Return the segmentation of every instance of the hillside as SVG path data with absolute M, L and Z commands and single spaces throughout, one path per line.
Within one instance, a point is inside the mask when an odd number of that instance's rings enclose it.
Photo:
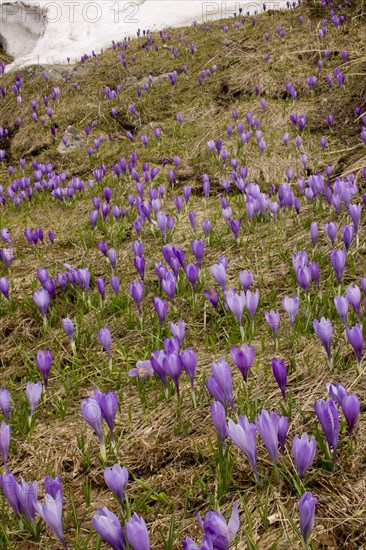
M 11 426 L 11 442 L 6 468 L 19 480 L 38 481 L 38 499 L 44 502 L 44 477 L 60 475 L 63 488 L 63 535 L 70 549 L 108 548 L 91 524 L 98 507 L 108 507 L 124 525 L 133 512 L 145 519 L 153 549 L 182 548 L 181 541 L 190 536 L 199 546 L 203 533 L 196 517 L 216 508 L 228 521 L 234 502 L 238 502 L 240 527 L 229 548 L 266 550 L 307 547 L 300 537 L 298 502 L 305 491 L 317 499 L 314 525 L 308 542 L 311 548 L 352 549 L 366 547 L 366 399 L 362 333 L 365 324 L 366 84 L 366 29 L 363 4 L 346 1 L 337 7 L 327 2 L 306 2 L 282 11 L 272 11 L 154 33 L 118 42 L 100 55 L 86 55 L 77 65 L 33 66 L 0 75 L 0 275 L 1 383 L 10 395 L 10 418 L 7 413 L 8 396 L 0 391 L 0 420 Z M 59 548 L 62 544 L 37 513 L 35 526 L 25 517 L 21 525 L 4 494 L 0 494 L 0 548 L 7 549 Z M 230 428 L 240 414 L 257 423 L 263 410 L 274 411 L 289 419 L 285 448 L 279 451 L 278 422 L 271 419 L 272 447 L 256 427 L 257 478 L 247 455 L 233 443 Z M 106 459 L 99 451 L 99 440 L 80 412 L 83 399 L 94 399 L 93 388 L 116 393 L 119 401 L 114 423 L 115 448 L 104 420 Z M 38 353 L 47 349 L 52 353 L 52 368 L 30 425 L 26 383 L 44 381 L 35 361 Z M 293 437 L 305 433 L 316 438 L 316 453 L 301 481 L 292 448 Z M 118 463 L 129 471 L 124 508 L 105 483 L 103 470 Z M 214 400 L 223 402 L 229 429 L 222 447 L 209 412 Z M 254 348 L 255 356 L 245 382 L 235 363 L 233 347 L 245 344 Z M 351 429 L 343 394 L 328 383 L 341 385 L 360 402 L 360 413 Z M 273 358 L 283 359 L 287 373 L 285 400 L 273 372 Z M 321 428 L 313 403 L 333 397 L 331 408 Z M 191 348 L 196 355 L 195 396 L 191 392 L 188 355 L 181 351 Z M 284 308 L 283 298 L 296 296 L 299 307 L 293 325 Z M 206 380 L 221 357 L 231 368 L 219 364 L 221 389 Z M 32 296 L 43 287 L 50 301 L 43 314 Z M 61 322 L 68 318 L 74 323 L 74 348 Z M 128 375 L 139 361 L 151 361 L 141 366 L 140 378 Z M 100 344 L 100 330 L 105 326 L 111 335 L 110 351 L 108 337 Z M 6 454 L 6 437 L 0 428 L 0 455 Z M 213 548 L 228 548 L 227 531 Z M 358 344 L 353 346 L 349 330 L 358 326 Z M 322 317 L 330 321 L 323 333 L 316 328 Z M 185 323 L 185 334 L 173 326 L 180 319 Z M 250 309 L 256 290 L 259 294 L 258 308 Z M 168 310 L 161 323 L 156 307 Z M 247 348 L 236 362 L 249 361 Z M 3 52 L 0 61 L 11 61 Z

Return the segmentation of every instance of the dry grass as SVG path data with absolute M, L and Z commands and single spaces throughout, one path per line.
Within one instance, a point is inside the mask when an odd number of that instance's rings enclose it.
M 241 121 L 248 110 L 263 120 L 267 151 L 263 157 L 255 149 L 239 154 L 249 169 L 249 178 L 266 190 L 285 181 L 286 167 L 294 167 L 295 179 L 304 173 L 295 146 L 285 149 L 280 138 L 289 128 L 288 119 L 290 112 L 306 112 L 310 125 L 304 136 L 304 150 L 309 156 L 309 174 L 332 163 L 335 176 L 353 171 L 359 183 L 366 157 L 354 121 L 354 106 L 365 101 L 365 28 L 359 18 L 352 19 L 341 33 L 330 30 L 326 45 L 333 53 L 332 68 L 341 49 L 349 51 L 349 61 L 341 67 L 347 73 L 347 84 L 341 94 L 336 88 L 328 91 L 322 83 L 313 95 L 305 86 L 305 75 L 314 74 L 319 48 L 313 33 L 298 30 L 297 17 L 303 13 L 306 25 L 322 16 L 317 5 L 308 3 L 295 11 L 262 15 L 253 29 L 248 22 L 245 31 L 230 31 L 231 46 L 223 46 L 224 35 L 218 23 L 212 24 L 210 33 L 183 28 L 182 35 L 198 45 L 194 59 L 186 53 L 176 61 L 165 50 L 147 57 L 142 50 L 143 39 L 131 43 L 128 52 L 137 54 L 136 62 L 124 71 L 112 51 L 107 51 L 89 73 L 78 79 L 79 91 L 74 93 L 64 85 L 53 116 L 59 137 L 52 141 L 48 127 L 44 130 L 30 121 L 32 97 L 41 104 L 42 96 L 53 88 L 39 77 L 24 84 L 21 129 L 15 126 L 16 97 L 0 100 L 0 120 L 11 132 L 11 142 L 5 144 L 10 163 L 22 156 L 54 164 L 57 169 L 88 179 L 101 161 L 110 166 L 136 149 L 142 161 L 161 166 L 163 158 L 181 157 L 177 188 L 188 183 L 194 189 L 190 207 L 196 214 L 198 228 L 204 219 L 214 219 L 217 236 L 206 250 L 201 281 L 204 289 L 213 285 L 208 267 L 222 254 L 229 256 L 228 282 L 236 287 L 239 269 L 251 268 L 261 295 L 254 345 L 257 356 L 249 384 L 254 409 L 281 407 L 280 393 L 270 374 L 270 361 L 277 353 L 263 320 L 265 310 L 280 307 L 280 298 L 295 291 L 290 257 L 296 250 L 309 249 L 308 218 L 315 215 L 313 206 L 303 206 L 299 223 L 291 214 L 283 217 L 276 227 L 265 220 L 251 229 L 243 222 L 240 247 L 219 219 L 217 202 L 225 169 L 214 164 L 207 150 L 207 140 L 225 136 L 226 125 L 232 122 L 230 111 L 237 107 Z M 37 379 L 34 361 L 37 349 L 51 348 L 54 358 L 48 392 L 30 435 L 15 430 L 8 468 L 28 481 L 56 472 L 63 478 L 65 494 L 65 523 L 72 548 L 94 548 L 96 538 L 91 528 L 91 518 L 99 505 L 117 509 L 103 481 L 103 469 L 96 452 L 96 439 L 81 421 L 80 402 L 92 384 L 117 392 L 121 403 L 116 422 L 119 460 L 140 480 L 130 481 L 128 492 L 132 507 L 146 518 L 154 550 L 162 548 L 161 531 L 166 535 L 174 513 L 176 522 L 175 549 L 184 536 L 200 537 L 195 515 L 205 513 L 216 501 L 218 478 L 214 457 L 215 435 L 209 415 L 209 398 L 203 384 L 211 363 L 221 356 L 229 359 L 231 325 L 220 324 L 199 295 L 197 313 L 192 315 L 190 290 L 187 285 L 178 298 L 177 309 L 170 308 L 169 320 L 184 319 L 187 324 L 186 346 L 192 346 L 198 354 L 198 407 L 194 410 L 185 384 L 181 415 L 176 417 L 176 395 L 165 401 L 158 383 L 150 382 L 144 406 L 126 372 L 139 359 L 147 358 L 157 344 L 151 302 L 160 291 L 153 263 L 162 259 L 156 237 L 145 231 L 146 285 L 144 330 L 140 332 L 132 303 L 132 322 L 126 307 L 114 307 L 110 290 L 102 312 L 94 289 L 91 310 L 85 313 L 79 304 L 65 303 L 60 290 L 48 332 L 42 331 L 41 321 L 30 299 L 38 266 L 43 266 L 55 276 L 65 262 L 90 268 L 93 278 L 111 276 L 94 243 L 105 239 L 116 248 L 123 295 L 128 295 L 128 283 L 136 278 L 130 244 L 135 237 L 127 220 L 114 224 L 110 221 L 92 236 L 88 220 L 93 193 L 88 189 L 68 207 L 46 198 L 16 211 L 8 207 L 1 211 L 1 226 L 10 226 L 17 255 L 10 277 L 18 307 L 10 314 L 0 314 L 2 385 L 11 389 L 14 409 L 24 402 L 24 388 L 28 378 Z M 320 450 L 306 487 L 319 498 L 313 539 L 315 548 L 361 548 L 366 545 L 365 482 L 366 419 L 363 413 L 355 432 L 356 449 L 350 456 L 344 437 L 341 442 L 336 473 L 332 474 L 322 469 Z M 298 496 L 286 475 L 276 484 L 267 454 L 260 443 L 259 460 L 266 487 L 258 492 L 248 463 L 235 447 L 233 480 L 220 508 L 228 518 L 233 500 L 241 499 L 242 530 L 236 548 L 248 548 L 245 535 L 249 530 L 243 504 L 251 513 L 252 535 L 258 549 L 301 548 L 290 520 L 297 517 Z M 279 353 L 290 367 L 288 387 L 294 403 L 288 439 L 303 431 L 314 433 L 316 424 L 313 405 L 315 399 L 324 398 L 326 381 L 342 382 L 366 402 L 366 389 L 352 367 L 354 359 L 342 337 L 337 344 L 340 352 L 332 374 L 326 367 L 325 355 L 311 329 L 305 330 L 294 340 L 282 313 Z M 89 163 L 84 150 L 62 156 L 54 152 L 64 128 L 70 124 L 80 127 L 96 118 L 98 125 L 88 142 L 102 133 L 114 139 L 102 145 L 102 152 Z M 189 66 L 189 80 L 180 73 L 175 90 L 163 80 L 137 103 L 136 84 L 153 76 L 180 69 L 184 62 Z M 22 233 L 25 227 L 53 228 L 57 237 L 55 246 L 27 246 Z M 10 533 L 11 548 L 57 548 L 57 544 L 44 529 L 38 545 L 13 528 Z M 80 343 L 77 359 L 73 359 L 59 320 L 68 315 L 77 321 Z M 111 375 L 95 334 L 104 323 L 112 332 L 114 369 Z M 173 243 L 188 252 L 193 236 L 185 213 L 174 234 Z M 322 286 L 333 281 L 328 261 L 330 242 L 320 235 L 317 252 L 323 259 Z M 123 205 L 135 185 L 127 180 L 120 184 L 109 178 L 113 202 Z M 364 223 L 358 255 L 354 255 L 352 277 L 346 274 L 345 285 L 364 274 Z M 116 102 L 118 117 L 113 119 L 103 89 L 122 83 L 124 87 Z M 213 190 L 205 207 L 202 200 L 201 174 L 209 171 Z M 215 62 L 219 71 L 199 88 L 196 76 Z M 285 82 L 292 80 L 300 96 L 294 105 L 284 98 Z M 81 433 L 85 433 L 85 449 L 93 448 L 89 466 L 77 444 Z M 259 85 L 267 102 L 267 113 L 262 114 L 253 86 Z M 152 127 L 161 126 L 164 138 L 160 147 L 153 144 Z M 234 373 L 236 401 L 244 400 L 240 377 Z M 317 314 L 323 315 L 332 296 L 331 290 L 318 305 Z M 325 155 L 319 153 L 319 137 L 327 133 L 329 145 Z M 136 103 L 140 116 L 133 121 L 126 111 L 130 102 Z M 86 506 L 83 490 L 86 480 L 91 484 L 91 507 Z M 324 120 L 331 111 L 335 116 L 334 132 L 330 134 Z M 68 404 L 65 419 L 61 420 L 57 407 L 61 398 Z M 129 143 L 124 136 L 133 123 L 136 144 Z M 174 118 L 178 111 L 184 115 L 183 131 L 178 130 Z M 260 511 L 268 505 L 269 527 L 264 526 Z M 147 133 L 151 140 L 145 152 L 138 138 Z M 274 32 L 277 24 L 287 32 L 284 43 Z M 233 201 L 239 218 L 244 212 L 239 196 Z M 164 207 L 173 213 L 171 191 Z M 317 219 L 319 226 L 330 217 L 320 213 Z M 78 530 L 73 522 L 72 501 L 76 511 Z M 272 40 L 265 44 L 263 34 L 270 31 Z M 7 88 L 14 75 L 4 75 Z M 167 183 L 164 171 L 156 181 Z M 338 335 L 343 331 L 339 322 L 335 322 Z M 270 63 L 264 63 L 265 54 L 270 53 Z M 9 184 L 3 170 L 3 183 Z M 78 385 L 73 384 L 76 369 Z M 179 31 L 173 30 L 174 43 Z M 1 512 L 5 522 L 8 511 Z

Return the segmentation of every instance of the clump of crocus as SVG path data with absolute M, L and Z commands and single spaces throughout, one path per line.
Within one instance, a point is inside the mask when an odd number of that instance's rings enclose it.
M 256 428 L 272 460 L 276 465 L 278 457 L 279 431 L 279 421 L 282 415 L 279 415 L 273 411 L 269 414 L 267 410 L 263 409 L 257 416 L 255 422 Z M 288 423 L 287 423 L 284 430 L 283 445 L 287 434 Z
M 315 319 L 313 321 L 313 326 L 316 334 L 326 351 L 328 360 L 328 364 L 331 368 L 332 365 L 331 348 L 333 331 L 332 324 L 330 320 L 323 317 L 319 321 Z
M 29 426 L 31 425 L 32 417 L 41 398 L 42 392 L 42 384 L 39 380 L 36 384 L 28 380 L 26 387 L 26 393 L 30 408 L 30 414 L 28 420 Z
M 231 370 L 230 367 L 224 359 L 220 358 L 217 363 L 212 363 L 211 368 L 213 374 L 206 379 L 206 387 L 210 394 L 222 404 L 226 409 L 229 404 L 234 411 L 235 409 L 233 399 L 233 391 Z
M 63 535 L 63 523 L 62 518 L 63 498 L 63 494 L 61 478 L 58 475 L 55 480 L 49 476 L 47 476 L 44 483 L 46 493 L 45 496 L 45 504 L 38 501 L 34 504 L 34 508 L 62 543 L 65 549 L 67 550 L 67 545 Z
M 111 346 L 112 341 L 111 334 L 109 330 L 105 325 L 104 327 L 102 327 L 98 333 L 98 340 L 100 344 L 106 352 L 108 357 L 108 361 L 110 372 L 112 369 Z
M 97 387 L 93 387 L 92 391 L 89 392 L 89 396 L 93 399 L 95 399 L 99 405 L 101 412 L 102 416 L 106 422 L 110 431 L 111 442 L 114 449 L 115 449 L 115 443 L 113 431 L 115 418 L 118 407 L 118 397 L 116 393 L 112 391 L 103 393 Z
M 309 540 L 309 536 L 314 524 L 315 514 L 315 510 L 317 499 L 313 497 L 311 492 L 305 492 L 300 499 L 298 507 L 299 513 L 300 528 L 301 532 L 305 545 L 308 545 Z
M 38 485 L 36 480 L 28 484 L 21 476 L 19 484 L 10 471 L 6 471 L 1 477 L 3 492 L 20 522 L 20 526 L 22 527 L 22 516 L 27 519 L 33 532 L 35 531 L 35 506 L 37 502 L 38 492 Z
M 304 476 L 306 471 L 311 465 L 315 457 L 316 449 L 316 443 L 314 435 L 309 439 L 308 433 L 303 433 L 300 439 L 297 433 L 293 439 L 292 445 L 292 449 L 296 468 L 298 472 L 300 479 L 302 480 Z
M 235 538 L 240 526 L 238 508 L 237 502 L 234 502 L 231 517 L 227 523 L 222 514 L 215 510 L 210 510 L 202 521 L 201 515 L 198 515 L 198 521 L 204 533 L 206 539 L 200 547 L 200 548 L 229 549 L 230 544 Z M 185 550 L 197 548 L 192 539 L 187 538 L 182 544 Z
M 327 384 L 327 389 L 334 401 L 339 404 L 345 417 L 348 427 L 348 433 L 351 438 L 353 430 L 359 415 L 360 411 L 360 403 L 358 398 L 355 393 L 349 395 L 346 389 L 340 384 Z

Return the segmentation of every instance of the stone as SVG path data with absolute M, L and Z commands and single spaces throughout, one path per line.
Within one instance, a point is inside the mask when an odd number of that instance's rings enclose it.
M 72 126 L 68 126 L 65 131 L 64 135 L 67 139 L 66 146 L 61 140 L 57 148 L 57 153 L 64 154 L 82 147 L 85 145 L 85 138 L 83 133 L 79 130 Z

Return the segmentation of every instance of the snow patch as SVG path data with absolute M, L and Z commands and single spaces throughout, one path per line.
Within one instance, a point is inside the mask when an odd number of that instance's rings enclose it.
M 29 0 L 25 3 L 13 0 L 9 0 L 0 6 L 1 25 L 0 30 L 6 49 L 16 59 L 8 68 L 14 68 L 36 63 L 66 63 L 68 57 L 73 61 L 79 60 L 81 56 L 111 46 L 112 39 L 116 41 L 135 36 L 138 29 L 160 30 L 167 26 L 174 27 L 191 24 L 195 20 L 200 23 L 213 19 L 231 16 L 242 7 L 244 12 L 262 11 L 262 4 L 258 2 L 219 1 L 211 2 L 200 0 L 135 0 L 131 1 L 101 0 Z M 267 6 L 273 9 L 283 7 L 285 2 L 281 0 L 277 2 L 272 0 Z

